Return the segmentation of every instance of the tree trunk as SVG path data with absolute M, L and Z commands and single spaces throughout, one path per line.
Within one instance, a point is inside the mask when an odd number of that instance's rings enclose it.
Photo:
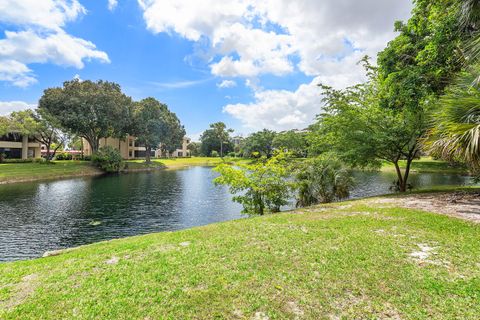
M 398 163 L 398 160 L 397 160 L 393 162 L 396 170 L 398 181 L 398 187 L 400 192 L 406 192 L 407 187 L 406 183 L 406 179 L 402 176 L 402 173 Z
M 220 157 L 223 158 L 223 143 L 221 140 L 220 145 Z
M 50 149 L 51 144 L 50 143 L 46 143 L 48 144 L 45 144 L 47 149 L 46 152 L 46 161 L 49 162 L 51 160 Z
M 146 148 L 146 152 L 145 161 L 148 165 L 149 164 L 151 163 L 151 147 L 149 146 L 144 147 Z
M 90 144 L 91 150 L 92 155 L 98 151 L 99 147 L 99 138 L 86 138 L 87 142 Z

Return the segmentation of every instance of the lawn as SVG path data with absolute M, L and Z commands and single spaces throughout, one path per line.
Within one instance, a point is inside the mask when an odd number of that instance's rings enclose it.
M 408 319 L 477 319 L 480 312 L 480 225 L 441 215 L 387 205 L 369 199 L 320 206 L 279 214 L 215 224 L 181 231 L 160 233 L 104 242 L 78 248 L 56 256 L 27 261 L 0 264 L 0 319 L 6 319 L 224 319 L 373 319 L 377 318 Z
M 5 182 L 9 182 L 30 181 L 34 180 L 58 178 L 77 176 L 101 174 L 102 173 L 88 162 L 82 161 L 55 161 L 50 164 L 42 163 L 0 163 L 0 183 Z
M 453 165 L 448 162 L 439 160 L 434 160 L 430 157 L 423 157 L 420 159 L 414 160 L 411 166 L 411 170 L 417 172 L 422 173 L 439 173 L 462 174 L 468 174 L 468 169 L 463 165 L 459 164 Z M 395 171 L 393 164 L 385 162 L 382 167 L 382 171 Z M 405 168 L 407 162 L 403 160 L 399 162 L 401 168 Z
M 103 172 L 91 165 L 91 163 L 86 161 L 53 161 L 49 164 L 43 163 L 0 163 L 0 183 L 16 182 L 63 178 L 80 176 L 97 175 Z M 151 165 L 146 165 L 143 160 L 131 160 L 127 161 L 127 171 L 139 171 L 160 169 L 169 168 L 177 168 L 196 165 L 202 165 L 213 166 L 223 162 L 221 158 L 199 158 L 157 159 L 152 159 Z M 225 161 L 232 162 L 241 161 L 241 159 L 225 158 Z

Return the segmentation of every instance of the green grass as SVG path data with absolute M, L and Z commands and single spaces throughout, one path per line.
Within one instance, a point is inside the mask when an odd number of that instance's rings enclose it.
M 58 256 L 26 261 L 0 264 L 0 319 L 249 319 L 265 315 L 272 319 L 359 319 L 396 318 L 407 319 L 477 319 L 480 312 L 480 226 L 445 216 L 376 204 L 370 199 L 315 207 L 292 212 L 222 223 L 175 232 L 166 232 L 99 243 L 74 249 Z M 421 246 L 433 247 L 429 257 L 421 261 L 410 255 L 421 250 Z
M 23 182 L 28 181 L 63 178 L 102 174 L 100 170 L 91 165 L 91 163 L 86 161 L 53 161 L 49 164 L 43 163 L 0 163 L 0 183 Z M 198 165 L 214 166 L 219 164 L 223 161 L 232 162 L 246 161 L 245 160 L 232 158 L 225 158 L 225 160 L 218 158 L 199 158 L 157 159 L 152 159 L 151 165 L 146 165 L 143 160 L 131 160 L 127 161 L 127 170 L 135 171 L 152 170 L 168 168 L 177 168 Z
M 168 168 L 174 168 L 192 166 L 215 166 L 224 162 L 233 163 L 251 161 L 247 159 L 226 157 L 222 159 L 218 157 L 193 157 L 189 158 L 181 158 L 159 159 L 152 159 L 152 165 L 158 164 L 162 164 Z M 132 163 L 144 163 L 144 159 L 140 159 L 136 160 L 128 160 L 129 165 Z
M 99 174 L 100 174 L 100 171 L 94 167 L 88 162 L 82 161 L 55 161 L 50 164 L 40 163 L 0 163 L 0 182 L 10 182 L 27 181 L 47 179 Z
M 423 157 L 420 159 L 413 161 L 411 168 L 412 171 L 422 173 L 439 173 L 462 174 L 468 174 L 468 169 L 464 166 L 459 164 L 457 165 L 453 165 L 448 162 L 439 160 L 434 160 L 429 157 Z M 382 171 L 395 171 L 393 164 L 385 162 L 382 167 Z M 400 167 L 405 168 L 407 162 L 403 161 L 400 161 Z

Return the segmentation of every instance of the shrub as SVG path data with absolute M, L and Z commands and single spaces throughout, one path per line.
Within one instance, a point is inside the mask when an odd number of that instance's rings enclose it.
M 61 153 L 56 154 L 56 155 L 55 159 L 58 160 L 72 160 L 73 158 L 73 156 L 72 155 L 65 152 Z
M 35 158 L 21 159 L 17 159 L 13 158 L 15 159 L 4 159 L 3 162 L 6 163 L 29 163 L 40 162 L 44 160 L 41 158 Z
M 229 157 L 236 157 L 236 153 L 235 152 L 231 152 L 226 155 Z
M 248 165 L 239 164 L 234 167 L 227 164 L 222 164 L 213 169 L 221 174 L 213 182 L 216 184 L 228 185 L 233 196 L 233 200 L 243 205 L 243 213 L 263 215 L 266 212 L 276 212 L 280 211 L 281 206 L 286 205 L 293 189 L 293 182 L 289 179 L 291 171 L 285 154 L 281 153 L 267 160 L 264 156 L 258 162 Z
M 5 158 L 6 158 L 6 154 L 4 153 L 0 153 L 0 163 L 4 162 Z
M 219 153 L 217 151 L 213 150 L 213 152 L 212 150 L 210 156 L 213 157 L 219 157 Z
M 124 166 L 123 160 L 118 150 L 110 146 L 106 146 L 99 149 L 92 157 L 92 161 L 94 165 L 98 167 L 102 170 L 109 173 L 119 172 Z
M 353 179 L 349 171 L 338 160 L 332 159 L 312 159 L 304 162 L 297 171 L 296 178 L 297 187 L 298 191 L 297 196 L 297 207 L 307 206 L 322 203 L 328 203 L 337 200 L 348 198 L 350 190 L 353 185 Z

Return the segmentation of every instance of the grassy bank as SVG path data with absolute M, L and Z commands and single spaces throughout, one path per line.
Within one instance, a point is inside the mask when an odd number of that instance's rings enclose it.
M 461 174 L 468 174 L 468 169 L 464 166 L 459 164 L 453 165 L 448 162 L 439 160 L 434 160 L 429 157 L 423 157 L 420 159 L 414 160 L 411 166 L 412 172 L 425 173 L 438 173 Z M 382 167 L 382 171 L 395 171 L 395 167 L 390 163 L 385 162 Z M 400 166 L 403 170 L 406 165 L 406 161 L 400 161 Z
M 56 161 L 51 164 L 39 163 L 0 163 L 0 183 L 18 182 L 39 180 L 46 179 L 56 179 L 68 177 L 95 175 L 101 174 L 100 170 L 90 165 L 90 162 L 80 161 Z
M 0 319 L 55 319 L 66 318 L 89 319 L 210 319 L 214 318 L 245 319 L 335 319 L 343 318 L 442 319 L 478 319 L 480 290 L 480 226 L 450 217 L 391 206 L 370 199 L 322 206 L 274 215 L 222 223 L 181 231 L 147 235 L 88 245 L 56 256 L 29 261 L 0 264 Z
M 103 173 L 92 165 L 87 161 L 53 161 L 49 164 L 41 163 L 0 163 L 0 184 L 41 180 L 56 179 L 83 176 L 99 175 Z M 151 165 L 146 165 L 143 160 L 133 160 L 127 161 L 127 168 L 124 172 L 133 172 L 155 170 L 169 168 L 178 168 L 197 165 L 208 165 L 215 166 L 223 161 L 219 158 L 199 158 L 157 159 L 152 159 Z M 242 161 L 241 159 L 225 158 L 225 161 L 233 162 Z

